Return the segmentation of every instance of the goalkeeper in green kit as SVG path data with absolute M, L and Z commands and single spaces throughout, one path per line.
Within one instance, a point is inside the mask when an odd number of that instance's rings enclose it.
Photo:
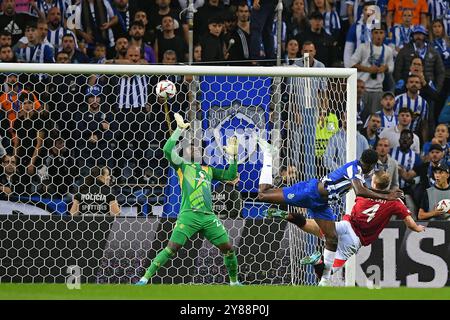
M 180 211 L 170 239 L 166 248 L 159 252 L 144 275 L 136 285 L 146 285 L 151 277 L 170 259 L 174 257 L 176 253 L 186 242 L 190 238 L 198 232 L 219 249 L 224 256 L 224 262 L 230 278 L 230 285 L 240 285 L 237 274 L 238 268 L 237 258 L 229 239 L 228 234 L 220 220 L 212 211 L 211 180 L 230 181 L 235 180 L 237 176 L 237 157 L 238 145 L 236 137 L 231 137 L 224 151 L 232 158 L 227 170 L 219 169 L 202 165 L 193 161 L 194 153 L 192 149 L 184 150 L 191 162 L 180 157 L 174 149 L 181 133 L 189 127 L 190 123 L 185 123 L 180 115 L 176 112 L 175 117 L 177 128 L 163 147 L 164 154 L 170 164 L 178 172 L 182 195 Z

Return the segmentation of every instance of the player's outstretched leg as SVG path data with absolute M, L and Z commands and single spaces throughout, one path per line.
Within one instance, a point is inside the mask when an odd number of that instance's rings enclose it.
M 224 256 L 224 263 L 227 269 L 229 275 L 230 281 L 230 285 L 233 286 L 239 286 L 243 285 L 239 282 L 238 277 L 238 263 L 236 255 L 234 251 L 230 242 L 216 246 L 218 247 L 218 248 Z
M 284 198 L 282 189 L 274 189 L 273 185 L 272 166 L 273 156 L 277 154 L 277 149 L 261 138 L 257 137 L 257 141 L 259 145 L 263 152 L 263 166 L 261 170 L 260 178 L 259 182 L 258 199 L 264 202 L 275 203 L 284 203 Z
M 296 225 L 298 227 L 303 231 L 313 235 L 323 240 L 324 240 L 324 236 L 316 222 L 312 219 L 307 219 L 303 214 L 296 212 L 289 212 L 275 208 L 269 208 L 263 213 L 269 218 L 273 218 L 278 217 Z
M 316 219 L 315 220 L 319 227 L 325 235 L 324 263 L 324 268 L 322 277 L 319 283 L 319 286 L 329 286 L 331 283 L 331 273 L 333 266 L 334 261 L 337 248 L 338 240 L 335 224 L 335 222 L 330 220 Z
M 316 275 L 319 280 L 322 278 L 324 267 L 324 263 L 322 257 L 321 251 L 317 251 L 312 254 L 312 255 L 305 257 L 300 260 L 300 264 L 303 265 L 312 265 L 314 269 Z
M 151 277 L 153 277 L 155 273 L 171 259 L 181 247 L 179 244 L 169 241 L 167 247 L 160 251 L 151 264 L 142 278 L 135 285 L 146 285 Z

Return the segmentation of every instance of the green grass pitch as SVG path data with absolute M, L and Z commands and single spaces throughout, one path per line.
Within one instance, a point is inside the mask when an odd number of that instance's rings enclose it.
M 434 289 L 406 288 L 393 288 L 371 289 L 363 288 L 292 286 L 250 285 L 241 287 L 232 287 L 224 285 L 148 285 L 144 287 L 139 287 L 131 285 L 111 285 L 81 284 L 81 289 L 70 290 L 63 284 L 0 284 L 0 300 L 7 300 L 19 299 L 24 300 L 31 299 L 36 300 L 43 299 L 74 300 L 78 299 L 95 300 L 150 299 L 163 300 L 167 299 L 174 300 L 329 300 L 333 299 L 348 300 L 386 300 L 393 299 L 407 300 L 411 299 L 428 300 L 450 300 L 450 287 Z

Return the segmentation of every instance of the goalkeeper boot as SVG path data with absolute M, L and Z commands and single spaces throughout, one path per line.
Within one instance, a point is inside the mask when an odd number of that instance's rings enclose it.
M 243 284 L 238 281 L 233 282 L 235 281 L 230 281 L 230 286 L 245 286 Z
M 149 280 L 144 277 L 143 277 L 134 285 L 141 286 L 147 285 L 148 281 Z
M 278 218 L 286 219 L 288 215 L 288 212 L 275 208 L 270 208 L 264 211 L 264 215 L 269 218 L 280 217 Z
M 260 136 L 256 135 L 256 138 L 258 143 L 260 147 L 263 152 L 267 152 L 273 155 L 274 157 L 278 152 L 278 148 L 272 145 L 262 138 Z
M 332 279 L 326 279 L 322 277 L 318 285 L 320 287 L 330 287 L 332 285 L 331 280 Z
M 312 255 L 305 257 L 300 260 L 300 264 L 303 265 L 316 265 L 320 260 L 322 256 L 321 252 L 319 251 L 317 251 L 312 254 Z

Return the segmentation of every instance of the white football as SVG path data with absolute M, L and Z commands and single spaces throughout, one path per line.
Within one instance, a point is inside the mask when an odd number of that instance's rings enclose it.
M 444 212 L 449 213 L 450 213 L 450 199 L 442 199 L 444 200 L 440 200 L 437 205 L 437 209 L 443 210 Z
M 169 80 L 163 80 L 159 82 L 158 82 L 156 86 L 156 94 L 160 97 L 165 99 L 169 99 L 173 98 L 176 94 L 177 90 L 175 84 Z

